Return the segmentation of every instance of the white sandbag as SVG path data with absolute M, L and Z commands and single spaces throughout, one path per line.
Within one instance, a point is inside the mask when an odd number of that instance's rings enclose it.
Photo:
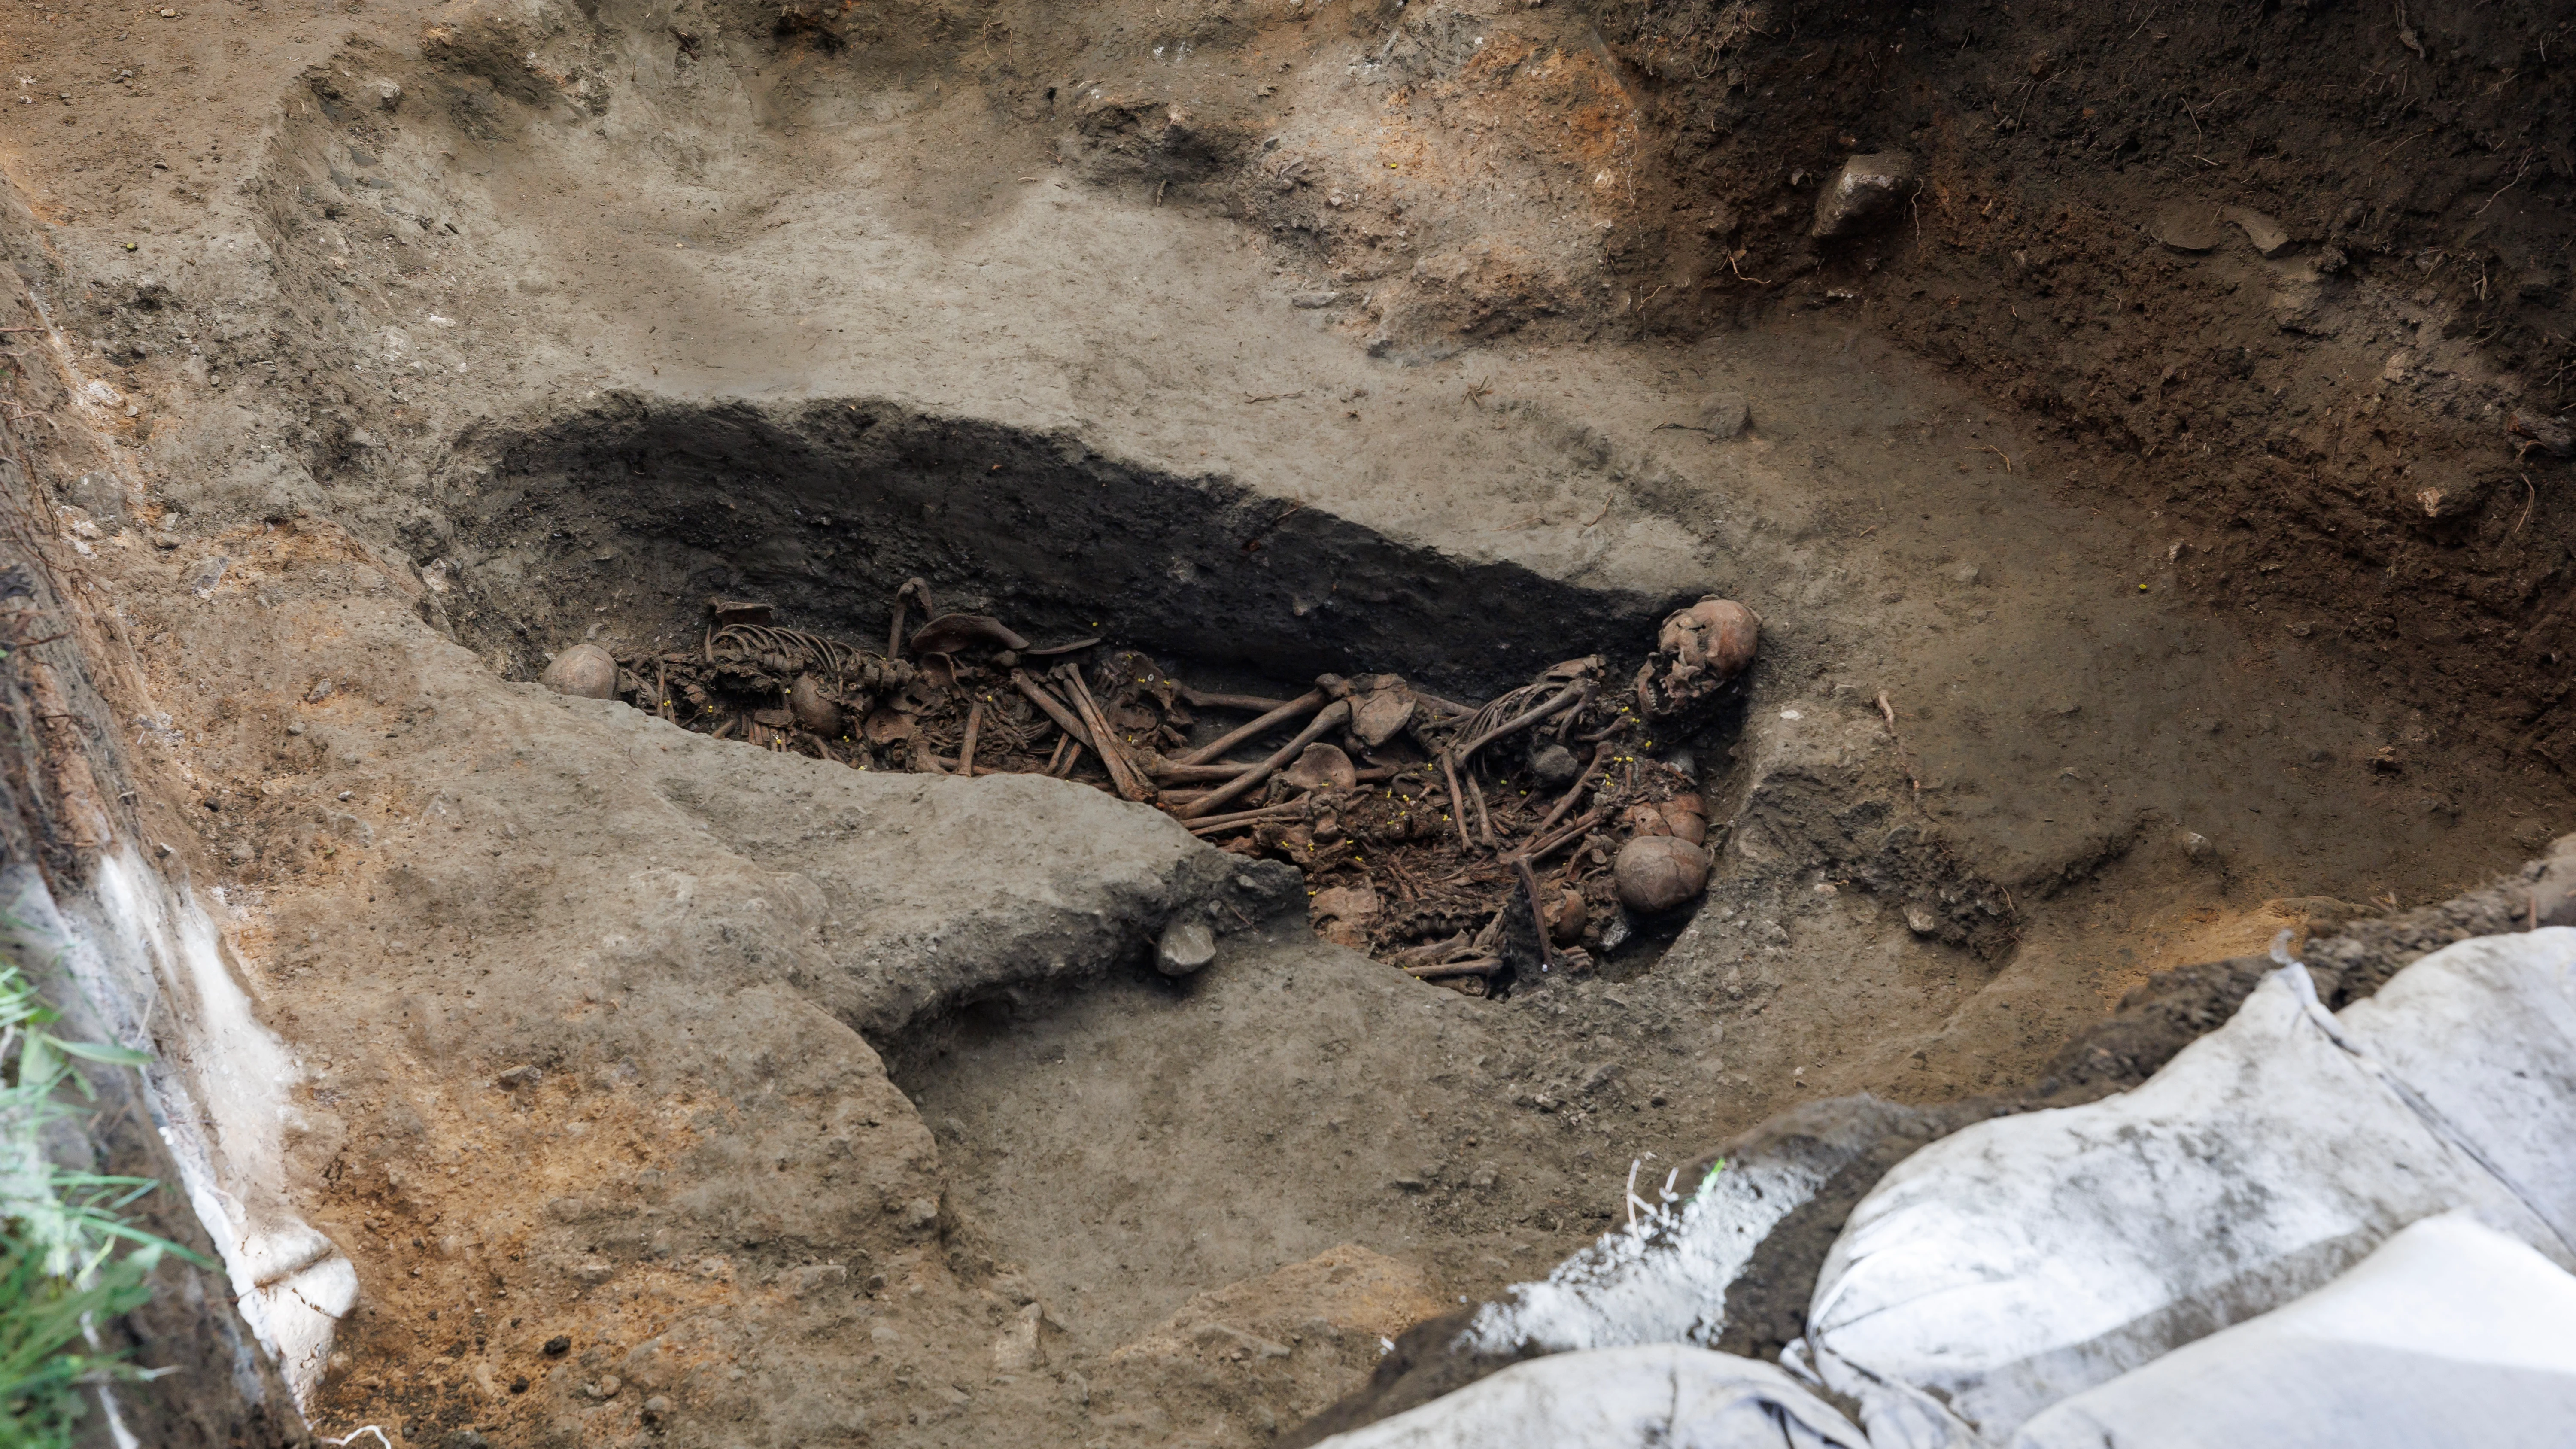
M 2332 1041 L 2298 967 L 2267 977 L 2228 1025 L 2189 1046 L 2142 1088 L 2097 1103 L 1980 1123 L 1907 1158 L 1857 1208 L 1825 1264 L 1810 1308 L 1807 1359 L 1822 1382 L 1860 1402 L 1877 1449 L 2002 1442 L 2035 1412 L 2328 1282 L 2408 1223 L 2460 1207 L 2566 1263 L 2568 1249 L 2519 1196 L 2419 1115 L 2381 1069 Z M 2576 929 L 2500 938 L 2538 961 L 2576 956 Z M 2467 1021 L 2509 1013 L 2512 993 L 2490 992 L 2481 1006 L 2454 1005 Z M 2475 1063 L 2453 1064 L 2466 1082 Z
M 1859 1429 L 1771 1364 L 1682 1345 L 1664 1344 L 1560 1354 L 1520 1363 L 1416 1409 L 1323 1441 L 1316 1449 L 1870 1449 Z
M 2338 1024 L 2353 1046 L 2382 1065 L 2436 1121 L 2552 1228 L 2561 1245 L 2576 1245 L 2576 930 L 2556 929 L 2465 941 L 2422 959 L 2387 983 L 2377 994 L 2338 1013 Z
M 2282 1308 L 2178 1349 L 2139 1370 L 2067 1400 L 2033 1418 L 2012 1441 L 2013 1449 L 2192 1449 L 2239 1445 L 2295 1449 L 2558 1449 L 2576 1441 L 2576 1280 L 2528 1247 L 2458 1215 L 2444 1215 L 2407 1227 L 2335 1282 Z

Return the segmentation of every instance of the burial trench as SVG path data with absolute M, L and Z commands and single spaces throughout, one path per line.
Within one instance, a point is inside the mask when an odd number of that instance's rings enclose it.
M 777 409 L 626 400 L 513 432 L 442 485 L 458 539 L 428 607 L 505 674 L 538 672 L 559 690 L 608 694 L 696 731 L 863 768 L 959 773 L 972 747 L 976 773 L 1048 773 L 1158 805 L 1214 845 L 1301 868 L 1321 934 L 1467 996 L 1499 996 L 1545 973 L 1635 975 L 1679 934 L 1707 876 L 1711 829 L 1697 761 L 1739 725 L 1755 619 L 1727 604 L 1739 656 L 1704 668 L 1654 650 L 1662 623 L 1693 601 L 1582 587 L 1509 564 L 1475 564 L 1213 478 L 1175 478 L 1098 458 L 1070 440 L 842 398 Z M 1185 975 L 1213 945 L 1182 939 L 1162 964 Z M 1090 733 L 1104 728 L 1125 744 L 1103 752 Z

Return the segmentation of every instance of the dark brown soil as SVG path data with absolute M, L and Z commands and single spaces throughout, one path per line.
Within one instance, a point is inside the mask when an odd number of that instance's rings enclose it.
M 2576 769 L 2558 661 L 2571 648 L 2568 466 L 2513 421 L 2562 416 L 2576 396 L 2576 314 L 2568 243 L 2576 231 L 2576 22 L 2563 7 L 1959 5 L 1922 9 L 1846 4 L 1608 4 L 1592 6 L 1605 41 L 1634 70 L 1669 156 L 1660 217 L 1641 207 L 1629 257 L 1635 276 L 1668 284 L 1653 326 L 1690 332 L 1816 309 L 1842 310 L 2032 417 L 2056 445 L 2034 479 L 2116 508 L 2170 513 L 2185 534 L 2177 574 L 2195 603 L 2324 640 L 2336 667 L 2424 710 L 2426 729 L 2401 755 L 2472 748 L 2523 753 L 2538 769 Z M 1914 154 L 1923 184 L 1901 221 L 1874 235 L 1820 246 L 1805 236 L 1815 185 L 1848 154 L 1888 148 Z M 2290 240 L 2267 262 L 2232 225 L 2206 255 L 2177 252 L 2148 234 L 2171 207 L 2267 212 Z

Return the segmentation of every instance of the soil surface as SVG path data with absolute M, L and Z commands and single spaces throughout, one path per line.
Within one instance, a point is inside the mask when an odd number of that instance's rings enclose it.
M 2510 892 L 2436 910 L 2576 823 L 2561 722 L 2568 598 L 2569 21 L 2526 6 L 2420 14 L 2297 4 L 2170 17 L 2131 8 L 1415 3 L 770 6 L 526 0 L 115 8 L 18 0 L 1 128 L 11 422 L 58 527 L 38 542 L 77 611 L 136 841 L 222 908 L 239 976 L 299 1061 L 288 1197 L 356 1263 L 362 1292 L 307 1412 L 333 1438 L 375 1423 L 396 1443 L 1263 1444 L 1362 1384 L 1405 1328 L 1538 1273 L 1609 1224 L 1632 1161 L 1687 1163 L 1789 1109 L 1866 1092 L 1931 1121 L 2134 1077 L 2223 1014 L 2276 931 L 2309 935 L 2360 992 L 2416 942 L 2511 919 Z M 1734 713 L 1668 752 L 1708 801 L 1716 874 L 1689 921 L 1599 972 L 1470 1001 L 1318 939 L 1280 881 L 1082 786 L 865 772 L 708 738 L 531 682 L 574 642 L 630 653 L 697 639 L 708 594 L 766 599 L 787 626 L 881 640 L 894 585 L 911 575 L 1026 632 L 1098 628 L 1235 688 L 1386 670 L 1474 702 L 1588 651 L 1641 652 L 1664 610 L 1714 592 L 1761 614 L 1764 644 Z M 1850 155 L 1902 151 L 1917 179 L 1872 226 L 1816 242 L 1817 194 Z M 1147 964 L 1159 931 L 1194 910 L 1235 922 L 1209 969 L 1174 983 Z M 1776 1342 L 1789 1288 L 1736 1325 L 1748 1347 Z

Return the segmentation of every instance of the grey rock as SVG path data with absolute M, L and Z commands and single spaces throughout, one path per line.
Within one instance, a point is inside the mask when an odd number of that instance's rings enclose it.
M 1916 171 L 1910 155 L 1894 151 L 1853 156 L 1834 175 L 1818 196 L 1811 235 L 1819 240 L 1850 236 L 1893 217 L 1916 186 Z
M 1571 784 L 1580 773 L 1581 766 L 1571 751 L 1561 744 L 1550 744 L 1532 755 L 1531 766 L 1538 784 L 1546 789 L 1561 789 Z
M 1290 299 L 1293 306 L 1300 309 L 1314 310 L 1333 307 L 1342 301 L 1342 294 L 1336 291 L 1324 290 L 1294 294 Z
M 1744 395 L 1736 393 L 1718 393 L 1707 399 L 1701 410 L 1698 427 L 1713 439 L 1722 440 L 1734 438 L 1742 433 L 1749 424 L 1749 405 Z
M 1165 927 L 1158 943 L 1156 958 L 1157 969 L 1166 976 L 1178 977 L 1192 974 L 1212 963 L 1215 953 L 1215 936 L 1204 917 L 1193 914 L 1173 921 Z

